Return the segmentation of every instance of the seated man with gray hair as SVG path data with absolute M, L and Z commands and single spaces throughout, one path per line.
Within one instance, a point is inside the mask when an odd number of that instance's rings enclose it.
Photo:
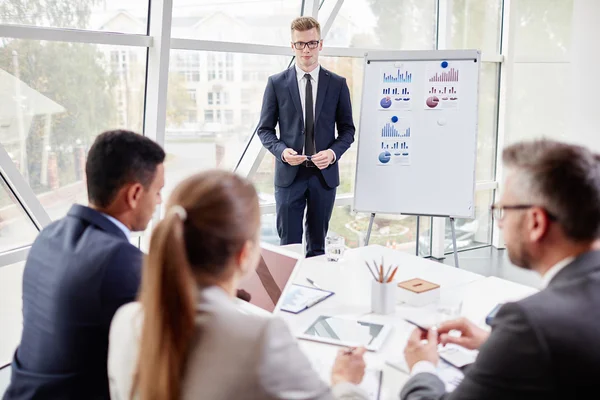
M 600 232 L 600 157 L 586 148 L 548 140 L 513 144 L 503 151 L 503 160 L 507 173 L 500 201 L 492 207 L 495 218 L 503 232 L 509 259 L 517 266 L 535 271 L 542 276 L 544 289 L 538 293 L 520 301 L 503 305 L 493 320 L 491 334 L 465 319 L 449 321 L 423 334 L 418 328 L 412 334 L 405 349 L 405 356 L 412 376 L 401 391 L 401 398 L 410 400 L 433 399 L 570 399 L 588 399 L 598 395 L 600 362 L 600 254 L 596 240 Z M 451 393 L 446 393 L 444 383 L 436 376 L 437 344 L 454 343 L 470 349 L 479 349 L 479 354 L 474 364 L 469 367 L 462 383 Z M 449 336 L 449 330 L 460 330 L 461 337 Z

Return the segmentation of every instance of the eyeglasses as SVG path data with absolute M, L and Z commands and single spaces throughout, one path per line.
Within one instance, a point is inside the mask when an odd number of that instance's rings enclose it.
M 316 49 L 318 46 L 320 42 L 320 40 L 315 40 L 317 41 L 301 42 L 293 42 L 294 47 L 298 50 L 302 50 L 306 47 L 308 47 L 310 49 Z
M 492 214 L 495 219 L 499 221 L 503 219 L 507 210 L 522 210 L 531 208 L 536 207 L 540 207 L 535 205 L 521 205 L 503 206 L 495 204 L 490 207 Z M 543 208 L 542 208 L 550 220 L 555 221 L 557 220 L 557 217 Z

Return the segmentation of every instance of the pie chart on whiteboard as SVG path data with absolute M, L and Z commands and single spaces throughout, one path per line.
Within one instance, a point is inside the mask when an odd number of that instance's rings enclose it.
M 391 157 L 391 153 L 387 151 L 385 151 L 379 154 L 379 160 L 382 164 L 386 164 L 390 161 Z
M 426 105 L 430 108 L 435 108 L 438 106 L 439 102 L 439 98 L 436 96 L 430 96 L 432 97 L 428 97 L 426 101 Z

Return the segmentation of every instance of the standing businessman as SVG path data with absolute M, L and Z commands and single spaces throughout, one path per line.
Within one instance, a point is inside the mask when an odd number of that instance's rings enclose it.
M 278 234 L 282 245 L 302 242 L 304 212 L 306 207 L 307 257 L 324 254 L 324 242 L 333 208 L 339 177 L 338 161 L 354 141 L 355 128 L 353 122 L 349 90 L 345 79 L 319 66 L 318 57 L 323 45 L 319 22 L 311 17 L 300 17 L 291 22 L 292 46 L 295 53 L 296 65 L 269 78 L 264 95 L 258 131 L 262 144 L 276 157 L 275 175 L 274 179 Z M 279 138 L 274 129 L 279 123 Z M 335 133 L 336 124 L 338 133 L 336 138 Z

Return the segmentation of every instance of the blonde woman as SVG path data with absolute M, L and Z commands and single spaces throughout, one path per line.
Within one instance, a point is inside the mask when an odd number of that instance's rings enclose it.
M 257 194 L 251 183 L 236 175 L 222 171 L 209 171 L 194 176 L 179 184 L 169 200 L 166 216 L 154 229 L 143 273 L 140 301 L 123 306 L 116 314 L 111 326 L 108 367 L 111 395 L 114 400 L 136 399 L 149 400 L 204 399 L 367 399 L 366 393 L 357 387 L 364 375 L 363 348 L 350 353 L 339 352 L 331 376 L 332 387 L 324 383 L 313 369 L 284 322 L 278 318 L 250 315 L 241 312 L 234 301 L 239 282 L 246 274 L 255 270 L 260 256 L 259 232 L 260 216 Z

